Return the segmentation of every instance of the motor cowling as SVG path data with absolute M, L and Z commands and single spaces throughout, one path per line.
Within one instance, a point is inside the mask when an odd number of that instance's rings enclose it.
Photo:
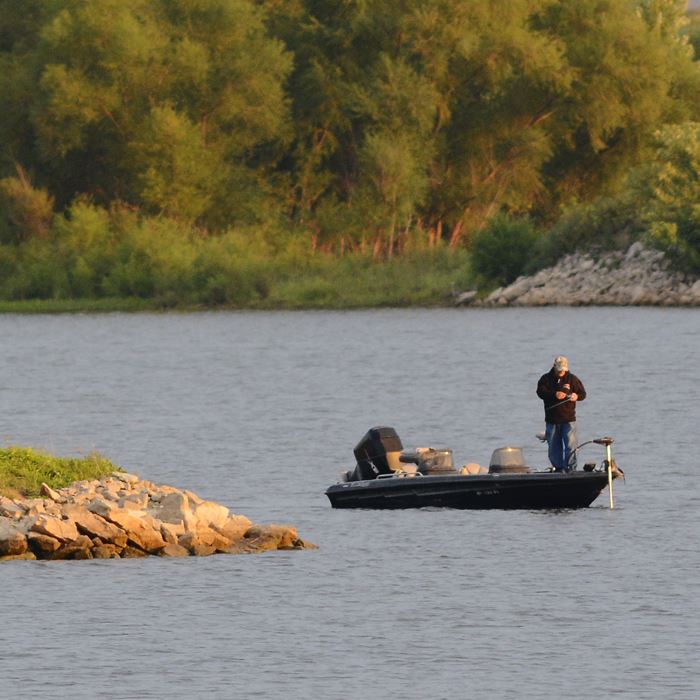
M 357 463 L 355 468 L 348 476 L 348 481 L 370 480 L 384 474 L 390 474 L 403 468 L 399 459 L 403 446 L 401 440 L 394 428 L 386 426 L 379 426 L 369 429 L 354 449 L 354 453 Z

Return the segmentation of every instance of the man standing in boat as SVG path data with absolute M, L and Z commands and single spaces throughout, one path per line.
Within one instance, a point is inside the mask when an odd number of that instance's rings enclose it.
M 586 391 L 580 379 L 569 371 L 568 359 L 563 356 L 557 356 L 550 371 L 539 379 L 537 387 L 537 395 L 544 401 L 546 428 L 545 434 L 549 449 L 548 454 L 551 463 L 557 472 L 566 472 L 574 470 L 577 462 L 576 453 L 577 444 L 576 423 L 576 402 L 586 399 Z

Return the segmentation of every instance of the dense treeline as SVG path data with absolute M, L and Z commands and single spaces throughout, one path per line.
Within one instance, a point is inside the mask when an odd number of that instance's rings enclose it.
M 697 266 L 699 213 L 676 197 L 698 198 L 695 164 L 700 120 L 700 73 L 694 59 L 695 25 L 688 26 L 682 0 L 299 0 L 0 0 L 0 296 L 7 298 L 81 296 L 168 296 L 209 303 L 249 303 L 274 297 L 272 277 L 292 281 L 321 254 L 363 259 L 412 258 L 431 248 L 430 275 L 445 264 L 445 247 L 456 251 L 455 279 L 469 275 L 463 250 L 473 249 L 481 271 L 491 279 L 516 275 L 528 261 L 543 261 L 571 247 L 645 234 L 654 237 L 688 263 Z M 511 252 L 508 270 L 488 271 L 495 242 Z

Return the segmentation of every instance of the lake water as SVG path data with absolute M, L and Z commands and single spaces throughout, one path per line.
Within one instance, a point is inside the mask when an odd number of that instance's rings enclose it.
M 291 522 L 319 550 L 202 558 L 75 562 L 11 562 L 0 566 L 1 608 L 0 697 L 142 699 L 295 698 L 700 698 L 700 497 L 698 471 L 700 309 L 581 309 L 431 310 L 123 315 L 0 316 L 0 442 L 45 448 L 63 456 L 98 450 L 126 469 L 154 481 L 191 489 L 259 522 Z M 627 482 L 615 484 L 616 509 L 608 510 L 607 490 L 589 509 L 562 512 L 334 511 L 322 492 L 353 464 L 352 449 L 370 426 L 392 425 L 408 446 L 452 447 L 456 462 L 488 462 L 492 449 L 503 445 L 523 446 L 530 465 L 545 466 L 546 452 L 533 436 L 543 428 L 542 404 L 535 395 L 535 383 L 557 354 L 566 354 L 589 394 L 578 408 L 579 440 L 610 434 Z M 582 458 L 601 458 L 594 445 Z

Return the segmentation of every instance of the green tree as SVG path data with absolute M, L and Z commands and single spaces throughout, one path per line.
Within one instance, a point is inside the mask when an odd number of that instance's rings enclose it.
M 566 0 L 549 5 L 538 17 L 539 26 L 558 35 L 565 46 L 565 56 L 572 73 L 571 90 L 556 104 L 551 127 L 556 150 L 544 169 L 549 192 L 553 193 L 553 201 L 589 200 L 597 195 L 619 189 L 629 170 L 649 153 L 655 130 L 663 123 L 681 121 L 696 113 L 699 105 L 699 75 L 692 61 L 692 52 L 679 33 L 683 20 L 685 3 L 681 0 L 641 0 L 637 7 L 621 0 L 604 0 L 586 3 Z
M 64 209 L 81 193 L 103 207 L 120 200 L 145 214 L 170 217 L 180 224 L 217 230 L 284 214 L 314 241 L 333 246 L 339 240 L 361 248 L 368 242 L 387 254 L 400 248 L 411 227 L 438 232 L 455 246 L 465 242 L 499 212 L 549 224 L 570 206 L 617 193 L 629 169 L 650 155 L 654 132 L 662 125 L 700 119 L 700 76 L 685 34 L 683 0 L 373 0 L 122 0 L 0 0 L 0 176 L 14 177 L 17 164 Z
M 294 147 L 285 164 L 291 179 L 290 211 L 313 228 L 314 212 L 336 211 L 336 229 L 357 220 L 356 208 L 390 237 L 407 210 L 422 225 L 449 230 L 454 245 L 500 211 L 532 215 L 551 222 L 563 205 L 616 191 L 628 169 L 647 153 L 654 129 L 661 123 L 685 120 L 698 109 L 699 77 L 686 41 L 681 36 L 683 4 L 675 0 L 585 0 L 516 0 L 506 3 L 490 0 L 408 0 L 369 3 L 351 0 L 332 6 L 318 0 L 299 0 L 293 3 L 266 0 L 271 31 L 284 40 L 295 55 L 295 68 L 289 83 L 294 115 Z M 389 142 L 404 152 L 404 162 L 383 156 Z M 401 182 L 395 197 L 385 190 Z M 394 163 L 394 176 L 388 177 L 390 162 Z
M 631 187 L 640 202 L 645 202 L 644 215 L 649 239 L 664 251 L 682 268 L 696 273 L 700 272 L 700 123 L 688 123 L 681 125 L 667 126 L 657 134 L 657 149 L 654 159 L 631 178 Z
M 254 183 L 279 156 L 272 144 L 283 142 L 286 133 L 287 107 L 283 84 L 292 64 L 281 43 L 267 36 L 262 14 L 250 0 L 55 0 L 54 12 L 45 20 L 32 53 L 23 64 L 31 67 L 39 86 L 25 110 L 38 147 L 33 159 L 63 206 L 78 193 L 89 193 L 97 202 L 126 201 L 156 213 L 221 225 L 251 213 L 229 189 L 245 172 Z M 6 61 L 19 59 L 11 53 Z

